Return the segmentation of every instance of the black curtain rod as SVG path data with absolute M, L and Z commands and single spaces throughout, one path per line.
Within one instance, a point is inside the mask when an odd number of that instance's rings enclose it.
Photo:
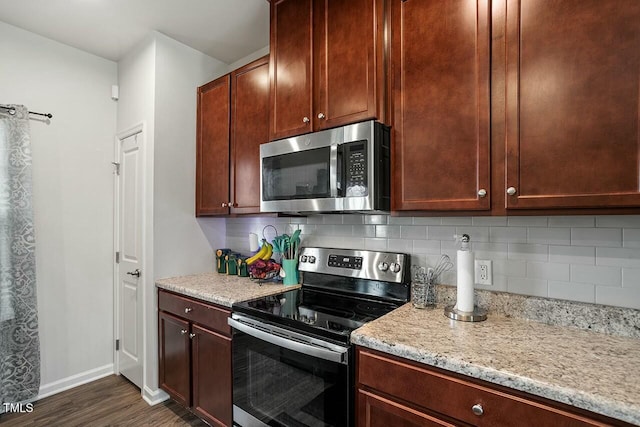
M 40 113 L 36 112 L 28 111 L 29 114 L 32 114 L 46 117 L 50 119 L 54 116 L 50 113 Z M 4 106 L 0 106 L 0 108 L 2 108 L 9 111 L 8 112 L 9 114 L 14 115 L 16 112 L 15 108 L 11 107 Z

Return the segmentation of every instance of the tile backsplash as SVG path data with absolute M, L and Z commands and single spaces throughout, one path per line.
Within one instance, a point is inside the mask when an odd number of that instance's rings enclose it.
M 476 259 L 493 260 L 493 286 L 475 286 L 482 289 L 640 309 L 640 216 L 437 217 L 396 217 L 385 215 L 335 215 L 331 214 L 289 218 L 247 217 L 226 219 L 226 246 L 248 254 L 248 232 L 254 232 L 262 236 L 265 225 L 272 224 L 277 228 L 279 234 L 292 232 L 299 227 L 304 245 L 393 251 L 411 253 L 413 265 L 434 266 L 442 254 L 448 254 L 455 263 L 457 250 L 453 235 L 465 233 L 470 235 Z M 440 283 L 456 285 L 455 268 L 442 276 Z M 266 237 L 270 239 L 275 235 L 273 229 L 266 229 Z

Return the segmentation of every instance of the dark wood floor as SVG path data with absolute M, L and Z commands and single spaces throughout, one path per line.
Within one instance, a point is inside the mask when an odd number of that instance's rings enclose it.
M 122 377 L 113 375 L 46 398 L 34 403 L 33 412 L 20 414 L 16 413 L 0 415 L 0 423 L 3 427 L 44 426 L 58 426 L 62 427 L 87 426 L 95 427 L 112 426 L 208 426 L 204 422 L 171 400 L 151 407 L 141 397 L 139 389 Z

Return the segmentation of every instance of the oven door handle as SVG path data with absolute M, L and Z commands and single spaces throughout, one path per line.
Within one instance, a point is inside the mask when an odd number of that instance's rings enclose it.
M 245 324 L 232 318 L 228 318 L 228 324 L 233 328 L 266 342 L 297 352 L 330 361 L 347 365 L 346 356 L 349 348 L 344 348 L 338 351 L 328 349 L 318 346 L 289 339 L 260 330 Z

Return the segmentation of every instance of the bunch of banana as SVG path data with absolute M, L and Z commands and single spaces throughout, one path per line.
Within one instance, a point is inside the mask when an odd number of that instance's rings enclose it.
M 270 260 L 273 252 L 273 246 L 264 239 L 262 241 L 262 246 L 258 252 L 254 255 L 246 260 L 246 264 L 250 265 L 254 263 L 259 260 Z

